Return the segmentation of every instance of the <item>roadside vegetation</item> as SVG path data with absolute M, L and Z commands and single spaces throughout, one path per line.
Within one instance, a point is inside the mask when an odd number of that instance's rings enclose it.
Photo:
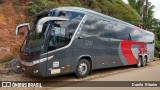
M 15 56 L 9 56 L 7 57 L 6 57 L 0 60 L 0 63 L 3 63 L 11 61 Z
M 27 16 L 30 16 L 27 18 L 31 18 L 34 15 L 39 12 L 47 9 L 51 9 L 56 7 L 67 6 L 71 6 L 82 7 L 94 10 L 101 13 L 117 18 L 122 20 L 133 24 L 137 24 L 138 23 L 139 15 L 133 8 L 126 4 L 121 0 L 31 0 L 30 3 L 29 7 L 27 11 Z

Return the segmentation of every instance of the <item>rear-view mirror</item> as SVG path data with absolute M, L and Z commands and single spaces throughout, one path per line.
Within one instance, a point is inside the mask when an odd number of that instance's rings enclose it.
M 16 27 L 16 35 L 18 35 L 20 28 L 25 27 L 27 27 L 27 30 L 30 30 L 29 23 L 23 23 L 25 24 L 21 24 Z

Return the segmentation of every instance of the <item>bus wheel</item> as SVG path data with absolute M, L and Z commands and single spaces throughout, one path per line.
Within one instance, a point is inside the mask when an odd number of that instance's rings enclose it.
M 142 65 L 142 57 L 139 57 L 138 61 L 136 66 L 138 67 L 136 68 L 140 68 Z
M 142 61 L 142 67 L 146 66 L 147 60 L 147 58 L 146 55 Z
M 76 70 L 76 75 L 78 78 L 82 78 L 87 76 L 89 74 L 90 70 L 90 65 L 89 61 L 85 59 L 82 59 L 78 62 Z

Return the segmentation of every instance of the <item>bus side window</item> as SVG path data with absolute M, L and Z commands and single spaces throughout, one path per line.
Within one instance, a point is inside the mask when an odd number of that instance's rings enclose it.
M 66 30 L 68 30 L 64 27 L 59 26 L 61 25 L 54 25 L 51 30 L 49 38 L 48 48 L 48 52 L 49 51 L 62 47 L 66 45 Z
M 117 38 L 121 40 L 131 40 L 130 29 L 129 27 L 120 23 L 118 24 L 117 33 Z
M 68 17 L 70 21 L 69 21 L 68 25 L 68 29 L 67 33 L 68 43 L 70 42 L 74 34 L 74 33 L 76 30 L 82 19 L 84 15 L 84 14 L 76 12 L 68 11 L 67 14 Z
M 132 41 L 142 41 L 143 39 L 142 35 L 143 37 L 143 33 L 139 30 L 132 29 L 130 33 L 130 35 L 132 39 Z
M 74 33 L 78 26 L 82 18 L 81 17 L 77 17 L 73 19 L 72 19 L 69 24 L 68 27 L 68 29 L 67 36 L 70 43 L 71 38 L 72 38 Z
M 115 32 L 113 22 L 109 21 L 103 21 L 103 24 L 104 28 L 103 33 L 101 33 L 100 37 L 106 38 L 110 38 L 115 39 L 117 38 L 117 33 Z
M 49 41 L 48 50 L 49 51 L 63 47 L 69 44 L 70 43 L 73 36 L 77 28 L 81 21 L 84 16 L 84 14 L 76 12 L 68 11 L 60 11 L 58 15 L 58 17 L 64 17 L 70 19 L 67 21 L 55 21 L 54 25 L 52 26 L 51 33 Z
M 81 29 L 81 34 L 80 35 L 85 38 L 94 36 L 98 36 L 100 33 L 101 32 L 103 31 L 103 25 L 102 20 L 95 18 L 97 17 L 92 16 L 88 16 L 87 20 L 86 21 L 83 26 L 82 31 Z

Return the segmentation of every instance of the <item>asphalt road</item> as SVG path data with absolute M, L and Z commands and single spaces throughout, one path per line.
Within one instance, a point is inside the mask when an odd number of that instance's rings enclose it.
M 111 76 L 105 77 L 100 78 L 91 80 L 89 81 L 160 81 L 160 65 L 155 65 L 157 66 L 147 67 L 149 68 L 144 68 L 128 72 L 117 74 Z M 61 88 L 56 88 L 56 90 L 136 90 L 134 89 L 139 90 L 160 90 L 160 87 L 59 87 Z M 86 82 L 82 82 L 84 83 L 79 83 L 75 86 L 79 86 L 78 85 L 80 86 L 84 84 L 86 84 Z

